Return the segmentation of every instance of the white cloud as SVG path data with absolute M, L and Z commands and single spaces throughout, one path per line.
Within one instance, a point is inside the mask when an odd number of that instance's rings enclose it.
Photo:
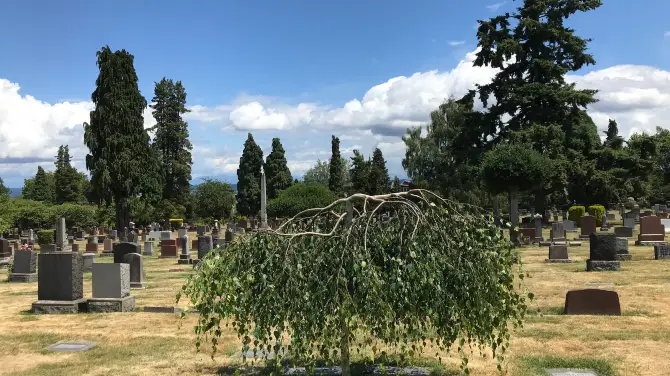
M 462 41 L 447 41 L 448 45 L 453 46 L 457 46 L 465 44 L 465 41 L 461 40 Z
M 507 1 L 504 1 L 500 2 L 488 5 L 486 7 L 488 10 L 493 12 L 498 10 L 500 8 L 507 3 Z

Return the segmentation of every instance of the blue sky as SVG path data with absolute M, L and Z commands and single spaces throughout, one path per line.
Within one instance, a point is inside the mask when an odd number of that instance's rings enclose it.
M 405 177 L 400 162 L 405 150 L 400 137 L 408 126 L 424 125 L 431 110 L 449 95 L 460 96 L 476 82 L 485 82 L 495 73 L 487 68 L 472 68 L 471 59 L 476 46 L 475 22 L 515 8 L 520 1 L 377 1 L 201 1 L 196 4 L 182 1 L 117 1 L 111 2 L 26 0 L 3 3 L 0 27 L 0 141 L 0 175 L 8 187 L 21 187 L 24 178 L 33 175 L 38 164 L 50 169 L 58 144 L 69 143 L 77 167 L 83 170 L 82 122 L 87 120 L 97 72 L 95 53 L 104 45 L 133 53 L 142 93 L 150 101 L 154 83 L 165 76 L 183 82 L 193 111 L 188 118 L 194 150 L 193 181 L 209 175 L 236 182 L 235 170 L 246 134 L 251 131 L 267 155 L 273 137 L 281 137 L 295 178 L 318 160 L 330 157 L 330 134 L 340 135 L 345 156 L 358 147 L 366 156 L 377 146 L 384 151 L 391 174 Z M 571 77 L 578 85 L 600 89 L 601 102 L 589 109 L 598 126 L 604 126 L 609 117 L 616 117 L 624 133 L 654 129 L 655 125 L 670 127 L 670 94 L 670 2 L 663 0 L 607 0 L 599 10 L 575 16 L 569 23 L 581 36 L 593 38 L 590 48 L 598 64 Z M 152 120 L 148 111 L 144 120 L 148 127 Z

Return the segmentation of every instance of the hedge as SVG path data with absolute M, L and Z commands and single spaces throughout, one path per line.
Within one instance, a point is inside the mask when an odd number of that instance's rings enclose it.
M 37 232 L 37 240 L 39 245 L 50 244 L 54 244 L 55 242 L 55 231 L 53 230 L 41 230 Z
M 568 219 L 574 222 L 579 226 L 580 224 L 580 218 L 585 215 L 586 211 L 584 206 L 573 206 L 569 208 L 568 213 Z
M 605 213 L 605 209 L 603 205 L 592 205 L 588 207 L 588 213 L 596 218 L 596 225 L 598 226 L 602 226 L 602 218 Z
M 304 210 L 312 208 L 325 207 L 337 199 L 337 195 L 328 189 L 328 188 L 318 184 L 308 183 L 300 183 L 292 186 L 281 192 L 278 197 L 272 200 L 268 203 L 267 210 L 268 217 L 291 217 Z

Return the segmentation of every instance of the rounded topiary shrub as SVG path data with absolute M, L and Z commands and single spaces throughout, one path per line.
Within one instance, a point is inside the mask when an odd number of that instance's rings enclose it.
M 267 213 L 269 217 L 291 217 L 305 210 L 320 207 L 324 207 L 337 200 L 337 195 L 323 185 L 307 183 L 300 183 L 292 186 L 281 192 L 278 197 L 269 202 L 267 208 Z
M 584 206 L 573 206 L 569 208 L 568 213 L 568 219 L 574 222 L 578 225 L 580 224 L 580 218 L 585 215 L 586 211 Z
M 588 207 L 588 213 L 596 218 L 596 225 L 598 226 L 602 226 L 602 218 L 605 213 L 605 209 L 603 205 L 592 205 Z
M 41 230 L 37 232 L 37 237 L 38 243 L 39 245 L 48 244 L 54 244 L 55 242 L 55 231 L 53 230 Z

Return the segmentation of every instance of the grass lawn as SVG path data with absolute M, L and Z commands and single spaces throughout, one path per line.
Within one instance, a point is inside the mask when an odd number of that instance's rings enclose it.
M 513 334 L 511 349 L 506 358 L 504 374 L 512 376 L 545 375 L 545 368 L 593 368 L 602 376 L 619 375 L 666 375 L 670 373 L 670 261 L 653 261 L 653 247 L 635 247 L 631 239 L 630 245 L 633 261 L 622 262 L 621 272 L 585 272 L 585 261 L 588 257 L 588 240 L 580 247 L 569 247 L 572 264 L 546 264 L 548 249 L 532 246 L 521 249 L 523 263 L 532 277 L 525 282 L 536 297 L 524 327 Z M 196 353 L 192 328 L 196 317 L 189 314 L 180 329 L 178 314 L 136 312 L 111 314 L 35 315 L 29 313 L 31 305 L 37 298 L 37 283 L 0 283 L 0 374 L 23 375 L 202 375 L 233 374 L 231 370 L 241 362 L 239 342 L 231 332 L 224 332 L 217 355 L 213 361 L 208 352 Z M 173 306 L 176 293 L 191 270 L 190 266 L 176 265 L 176 260 L 145 257 L 148 287 L 143 290 L 132 290 L 139 308 L 146 306 Z M 600 288 L 617 290 L 621 301 L 623 317 L 565 316 L 561 314 L 567 290 L 586 288 L 589 283 L 614 284 Z M 46 351 L 46 347 L 60 340 L 97 341 L 97 348 L 81 353 L 58 353 Z M 417 359 L 417 363 L 433 366 L 436 374 L 457 375 L 459 361 L 457 355 L 442 354 L 443 366 L 438 366 L 433 354 L 425 354 L 426 359 Z M 482 359 L 477 352 L 471 355 L 470 364 L 473 375 L 497 375 L 496 365 L 490 358 Z M 85 297 L 91 297 L 91 274 L 84 274 Z M 6 281 L 6 269 L 0 271 L 0 280 Z M 97 258 L 98 262 L 112 262 L 112 258 Z M 185 271 L 168 271 L 180 268 Z

